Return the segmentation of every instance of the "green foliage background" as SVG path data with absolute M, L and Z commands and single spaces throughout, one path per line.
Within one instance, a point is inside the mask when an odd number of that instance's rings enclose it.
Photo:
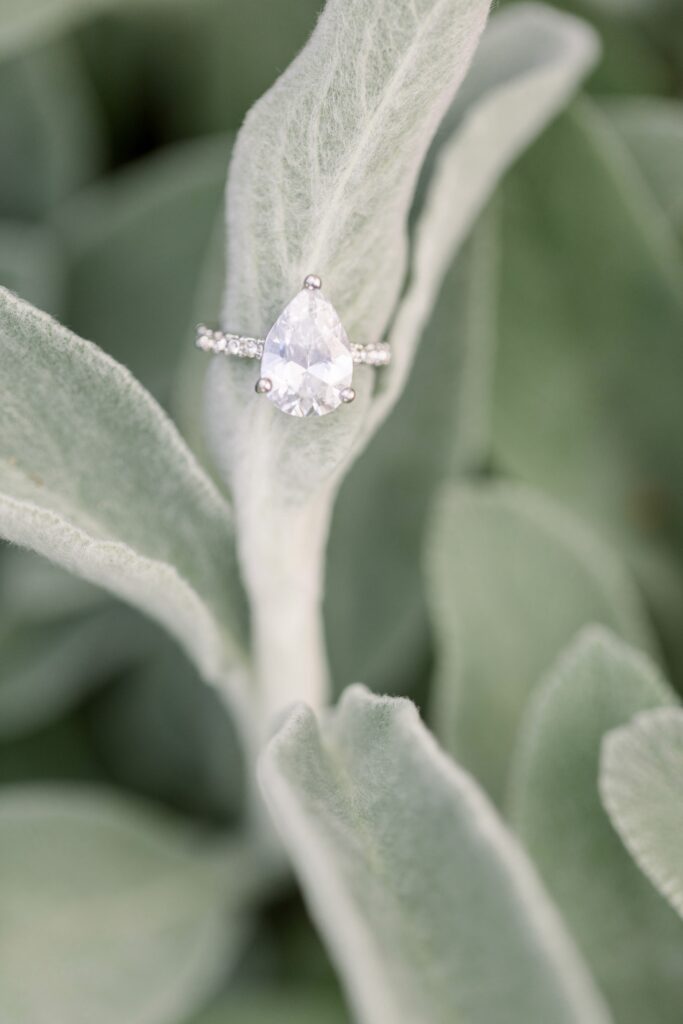
M 643 945 L 625 940 L 620 971 L 636 980 L 632 992 L 584 941 L 585 921 L 573 921 L 574 885 L 588 884 L 595 862 L 557 872 L 571 840 L 566 819 L 549 824 L 538 807 L 550 799 L 563 808 L 561 788 L 595 760 L 601 734 L 660 701 L 634 687 L 628 710 L 607 711 L 598 736 L 571 732 L 573 712 L 545 704 L 554 756 L 568 760 L 548 775 L 529 723 L 528 697 L 581 627 L 596 621 L 650 654 L 679 693 L 683 680 L 683 8 L 673 1 L 577 0 L 560 6 L 593 23 L 603 39 L 603 58 L 576 99 L 508 171 L 447 276 L 403 397 L 347 476 L 335 509 L 328 555 L 325 616 L 334 691 L 360 679 L 372 690 L 415 699 L 442 743 L 511 816 L 611 1003 L 616 1023 L 683 1021 L 683 927 L 665 905 L 651 911 L 649 884 L 620 847 L 614 857 L 623 899 L 648 909 L 624 913 L 622 937 L 653 913 L 661 947 L 649 970 Z M 197 362 L 191 351 L 193 323 L 205 315 L 222 238 L 223 191 L 231 144 L 248 108 L 297 54 L 315 23 L 319 1 L 151 0 L 134 4 L 86 5 L 64 24 L 46 17 L 16 31 L 12 4 L 0 5 L 0 282 L 127 366 L 174 417 L 192 446 L 202 454 Z M 154 803 L 222 843 L 242 832 L 248 783 L 233 724 L 220 701 L 161 628 L 103 593 L 21 550 L 6 547 L 0 555 L 0 805 L 28 783 L 102 785 Z M 199 1024 L 259 1024 L 350 1019 L 333 972 L 291 877 L 279 864 L 265 885 L 245 880 L 233 966 L 179 1011 L 182 1000 L 153 1020 Z M 11 835 L 0 808 L 0 866 L 12 880 Z M 600 808 L 577 798 L 576 819 L 595 821 Z M 84 995 L 84 1022 L 125 1020 L 93 1011 Z M 29 941 L 39 986 L 43 944 Z M 198 932 L 189 947 L 225 945 Z M 551 793 L 534 801 L 534 774 Z M 89 900 L 87 880 L 67 905 Z M 600 835 L 609 861 L 616 834 Z M 43 1024 L 30 1013 L 6 1024 Z M 122 949 L 131 938 L 123 920 Z

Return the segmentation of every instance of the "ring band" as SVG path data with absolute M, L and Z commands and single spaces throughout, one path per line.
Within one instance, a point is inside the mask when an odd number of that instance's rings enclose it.
M 265 340 L 258 338 L 236 334 L 210 328 L 200 323 L 197 327 L 196 347 L 205 352 L 235 356 L 239 358 L 262 359 Z M 351 344 L 351 355 L 354 363 L 378 367 L 387 365 L 390 361 L 391 351 L 388 344 L 382 342 L 367 345 Z
M 213 329 L 201 324 L 197 328 L 196 347 L 205 352 L 261 361 L 261 374 L 255 385 L 256 392 L 267 397 L 284 413 L 295 417 L 321 416 L 355 400 L 356 390 L 351 386 L 354 363 L 377 368 L 386 366 L 391 360 L 391 350 L 385 342 L 378 342 L 362 345 L 350 342 L 334 308 L 321 292 L 321 279 L 310 273 L 304 280 L 303 289 L 289 302 L 271 328 L 265 339 Z

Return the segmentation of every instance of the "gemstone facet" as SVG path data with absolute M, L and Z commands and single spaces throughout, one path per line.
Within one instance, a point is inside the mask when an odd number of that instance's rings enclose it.
M 271 387 L 265 396 L 286 414 L 299 417 L 328 414 L 349 398 L 345 396 L 351 387 L 353 368 L 351 347 L 346 333 L 334 308 L 317 286 L 308 286 L 299 292 L 285 308 L 266 337 L 261 363 L 261 378 L 271 381 Z

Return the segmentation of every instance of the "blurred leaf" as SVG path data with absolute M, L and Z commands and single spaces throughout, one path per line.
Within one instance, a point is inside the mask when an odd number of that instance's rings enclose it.
M 595 621 L 609 625 L 640 646 L 651 645 L 651 635 L 636 590 L 617 557 L 579 521 L 544 497 L 510 483 L 446 487 L 439 500 L 427 554 L 427 573 L 430 584 L 438 663 L 432 710 L 435 727 L 447 747 L 499 801 L 504 794 L 509 762 L 526 699 L 559 651 L 581 626 Z
M 601 39 L 602 55 L 587 83 L 587 89 L 591 94 L 600 98 L 613 95 L 631 95 L 642 93 L 668 93 L 673 84 L 670 66 L 653 30 L 658 18 L 650 17 L 642 8 L 649 4 L 651 14 L 656 13 L 653 8 L 658 5 L 658 0 L 554 0 L 556 5 L 590 21 Z M 640 5 L 641 11 L 636 11 L 636 5 Z
M 0 632 L 0 739 L 22 735 L 47 723 L 70 709 L 89 691 L 101 685 L 119 669 L 140 655 L 141 638 L 137 627 L 137 617 L 127 609 L 112 605 L 81 618 L 20 625 Z
M 51 233 L 40 226 L 7 219 L 0 221 L 0 283 L 29 301 L 55 315 L 60 314 L 62 306 L 63 270 L 60 259 L 61 255 L 58 244 Z
M 214 689 L 202 686 L 195 672 L 178 649 L 168 643 L 157 643 L 155 650 L 149 652 L 146 664 L 139 666 L 97 696 L 87 709 L 88 723 L 102 762 L 110 777 L 118 784 L 171 805 L 181 811 L 221 821 L 233 820 L 238 816 L 244 797 L 245 778 L 239 739 L 225 707 Z
M 224 688 L 234 700 L 237 713 L 244 713 L 243 679 L 233 669 L 241 661 L 240 592 L 233 556 L 230 510 L 157 405 L 124 368 L 35 309 L 4 292 L 0 311 L 0 355 L 6 370 L 0 382 L 0 437 L 3 449 L 1 518 L 4 537 L 33 549 L 134 604 L 166 626 L 194 657 L 205 679 Z
M 635 528 L 642 538 L 660 542 L 676 536 L 683 542 L 683 477 L 679 441 L 683 427 L 680 381 L 683 377 L 683 276 L 680 272 L 680 246 L 629 155 L 605 117 L 583 100 L 534 147 L 504 184 L 502 255 L 497 301 L 498 353 L 493 404 L 496 457 L 502 467 L 607 524 L 621 537 Z
M 619 1024 L 678 1024 L 683 997 L 683 925 L 640 872 L 614 832 L 599 800 L 598 779 L 600 746 L 603 735 L 643 709 L 669 703 L 674 698 L 653 666 L 644 658 L 604 632 L 594 630 L 584 633 L 560 660 L 531 704 L 517 752 L 512 801 L 513 818 L 525 843 L 612 1006 Z
M 679 913 L 683 917 L 683 809 L 681 805 L 681 787 L 683 783 L 683 711 L 678 707 L 639 713 L 633 722 L 609 733 L 604 740 L 601 764 L 600 787 L 603 803 L 615 828 L 638 864 Z
M 391 329 L 392 362 L 383 379 L 385 383 L 372 410 L 375 420 L 381 419 L 403 389 L 421 333 L 429 319 L 449 265 L 500 178 L 516 158 L 568 101 L 599 55 L 598 39 L 588 24 L 539 4 L 523 3 L 500 13 L 490 24 L 471 68 L 440 129 L 441 145 L 434 146 L 427 163 L 429 180 L 415 226 L 411 277 Z
M 284 4 L 279 0 L 250 0 L 246 4 L 238 0 L 194 0 L 168 5 L 161 15 L 153 7 L 137 8 L 133 14 L 137 32 L 144 32 L 146 78 L 155 110 L 157 124 L 164 137 L 173 138 L 238 128 L 250 106 L 267 90 L 304 44 L 314 26 L 323 4 L 320 0 L 299 0 L 294 4 Z
M 306 892 L 313 915 L 326 938 L 359 1021 L 371 1024 L 402 1020 L 478 1024 L 607 1021 L 599 997 L 527 861 L 473 781 L 438 750 L 409 701 L 375 697 L 357 685 L 347 690 L 336 713 L 319 723 L 304 705 L 294 711 L 269 746 L 260 765 L 264 792 Z
M 204 467 L 221 483 L 208 447 L 203 410 L 206 373 L 206 362 L 197 358 L 198 354 L 194 345 L 186 345 L 178 361 L 171 390 L 170 400 L 173 416 L 186 440 Z M 200 264 L 197 287 L 191 306 L 193 326 L 199 323 L 218 323 L 225 279 L 224 226 L 222 217 L 214 223 Z
M 96 101 L 74 48 L 63 43 L 0 64 L 0 136 L 4 140 L 0 167 L 0 215 L 7 218 L 39 218 L 93 177 L 100 167 L 102 145 L 97 115 Z M 29 7 L 28 0 L 20 0 L 21 4 Z M 4 34 L 0 28 L 0 46 Z M 61 6 L 53 0 L 52 7 Z
M 77 714 L 52 722 L 42 729 L 16 739 L 0 742 L 0 786 L 18 782 L 67 780 L 93 783 L 105 781 L 100 761 L 81 719 Z
M 0 548 L 0 614 L 4 626 L 30 623 L 39 624 L 60 619 L 83 612 L 87 612 L 107 601 L 107 596 L 103 591 L 66 572 L 54 564 L 26 550 L 3 544 Z
M 638 97 L 634 99 L 613 101 L 605 107 L 611 121 L 632 153 L 671 223 L 676 226 L 683 238 L 683 104 L 680 99 L 676 100 L 656 97 Z
M 220 211 L 229 154 L 229 140 L 215 137 L 170 147 L 132 165 L 77 197 L 60 210 L 58 219 L 70 261 L 70 292 L 66 318 L 73 329 L 102 347 L 126 366 L 150 389 L 165 396 L 184 347 L 193 348 L 190 328 L 198 276 L 211 231 Z
M 62 32 L 68 31 L 82 20 L 112 8 L 133 6 L 136 0 L 0 0 L 0 59 L 24 48 L 34 48 Z M 149 0 L 150 3 L 159 3 L 163 0 Z
M 35 1024 L 39 1020 L 87 1024 L 165 1024 L 192 1011 L 215 987 L 228 970 L 243 941 L 244 923 L 238 915 L 241 878 L 216 856 L 218 851 L 198 843 L 196 836 L 169 818 L 106 791 L 57 788 L 13 787 L 0 794 L 0 898 L 3 908 L 3 928 L 0 937 L 0 1017 L 16 1024 Z
M 221 999 L 207 1011 L 192 1019 L 191 1024 L 348 1024 L 349 1018 L 336 993 L 311 987 L 299 988 L 281 986 L 280 988 L 237 991 Z
M 435 487 L 448 473 L 456 451 L 476 446 L 479 392 L 474 365 L 486 363 L 483 310 L 495 272 L 496 251 L 495 210 L 488 213 L 450 269 L 416 355 L 405 390 L 391 414 L 349 472 L 335 505 L 328 555 L 325 612 L 330 659 L 337 693 L 352 680 L 360 679 L 377 692 L 408 693 L 417 698 L 415 683 L 424 676 L 430 640 L 421 561 L 424 534 Z

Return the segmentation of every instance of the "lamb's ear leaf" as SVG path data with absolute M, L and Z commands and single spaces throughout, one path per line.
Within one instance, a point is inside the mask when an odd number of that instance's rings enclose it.
M 263 755 L 259 773 L 266 798 L 359 1021 L 369 1024 L 408 1020 L 429 1024 L 451 1024 L 460 1020 L 478 1024 L 527 1024 L 532 1021 L 587 1023 L 608 1021 L 602 1002 L 533 869 L 474 781 L 439 750 L 410 702 L 400 698 L 377 698 L 358 685 L 347 689 L 336 712 L 320 721 L 303 704 L 292 712 Z
M 535 3 L 520 3 L 493 17 L 468 75 L 440 129 L 422 205 L 415 228 L 410 283 L 401 302 L 389 336 L 393 354 L 392 363 L 385 376 L 385 385 L 372 411 L 380 420 L 402 391 L 421 334 L 435 304 L 443 279 L 454 255 L 506 169 L 569 100 L 598 57 L 599 48 L 596 35 L 585 22 Z
M 436 634 L 438 663 L 434 704 L 434 725 L 447 746 L 484 784 L 496 799 L 502 799 L 515 738 L 528 696 L 555 659 L 557 653 L 581 627 L 595 621 L 613 628 L 635 643 L 647 646 L 653 641 L 635 586 L 618 558 L 588 527 L 554 502 L 526 488 L 508 483 L 448 485 L 439 496 L 427 552 L 427 573 Z
M 241 889 L 248 892 L 252 868 L 239 850 L 217 850 L 182 823 L 143 804 L 102 789 L 27 786 L 5 787 L 0 798 L 0 891 L 5 916 L 0 941 L 0 1017 L 16 1024 L 32 1024 L 39 1019 L 67 1020 L 72 1024 L 153 1024 L 182 1019 L 205 1000 L 228 973 L 246 938 Z M 40 984 L 36 983 L 36 964 L 40 965 Z
M 438 120 L 462 79 L 485 19 L 487 4 L 473 0 L 388 4 L 331 0 L 309 44 L 271 92 L 254 108 L 237 140 L 228 188 L 229 284 L 224 320 L 228 328 L 264 332 L 308 272 L 318 272 L 352 338 L 370 342 L 383 332 L 395 309 L 407 262 L 406 222 L 417 172 Z M 383 392 L 372 403 L 370 373 L 360 366 L 354 378 L 358 397 L 352 406 L 316 422 L 293 421 L 253 394 L 254 368 L 214 359 L 207 385 L 207 424 L 215 461 L 234 488 L 243 570 L 254 610 L 256 656 L 267 708 L 300 695 L 318 704 L 327 687 L 319 611 L 323 554 L 333 496 L 344 471 L 399 395 L 416 342 L 455 250 L 506 164 L 566 99 L 596 54 L 594 34 L 577 20 L 525 6 L 514 24 L 504 15 L 490 54 L 527 30 L 538 55 L 532 73 L 525 76 L 529 47 L 507 68 L 502 85 L 489 57 L 487 73 L 479 73 L 468 111 L 440 167 L 422 225 L 412 273 L 421 279 L 402 306 L 391 335 L 397 367 L 386 375 Z M 278 666 L 278 678 L 270 680 L 268 665 Z M 309 692 L 301 693 L 302 680 L 310 681 Z M 296 653 L 287 639 L 298 636 Z M 286 551 L 277 538 L 288 536 Z M 444 219 L 443 210 L 460 212 Z M 385 29 L 391 21 L 390 47 Z M 304 580 L 301 565 L 310 567 Z
M 646 1020 L 677 1024 L 683 999 L 683 924 L 638 868 L 616 834 L 602 806 L 598 786 L 601 742 L 605 733 L 629 721 L 639 711 L 671 703 L 675 699 L 653 665 L 639 653 L 599 628 L 585 631 L 557 663 L 529 707 L 515 757 L 511 806 L 515 825 L 611 1005 L 616 1019 L 625 1024 L 638 1024 Z
M 683 917 L 683 809 L 681 805 L 681 789 L 683 785 L 683 710 L 674 707 L 642 712 L 630 723 L 608 733 L 603 742 L 601 764 L 600 787 L 603 803 L 615 828 L 641 868 L 677 911 Z
M 231 510 L 153 399 L 122 366 L 48 317 L 4 290 L 0 290 L 0 456 L 0 534 L 13 542 L 32 549 L 127 600 L 161 622 L 183 644 L 207 681 L 227 687 L 238 700 L 244 697 L 233 682 L 237 677 L 230 669 L 242 661 L 243 615 L 241 592 L 234 560 Z
M 369 342 L 385 329 L 401 288 L 407 260 L 406 222 L 422 158 L 453 95 L 464 76 L 488 14 L 489 0 L 329 0 L 307 45 L 268 93 L 253 107 L 237 137 L 230 168 L 227 198 L 228 240 L 228 284 L 223 325 L 249 334 L 264 334 L 310 272 L 321 275 L 326 296 L 333 302 L 351 339 Z M 374 380 L 371 369 L 359 366 L 354 377 L 356 401 L 330 416 L 301 420 L 286 416 L 254 392 L 254 367 L 218 357 L 209 368 L 206 392 L 206 425 L 214 460 L 234 493 L 240 557 L 253 615 L 256 672 L 267 716 L 299 696 L 319 706 L 325 699 L 327 677 L 320 611 L 323 555 L 336 482 L 361 440 Z

